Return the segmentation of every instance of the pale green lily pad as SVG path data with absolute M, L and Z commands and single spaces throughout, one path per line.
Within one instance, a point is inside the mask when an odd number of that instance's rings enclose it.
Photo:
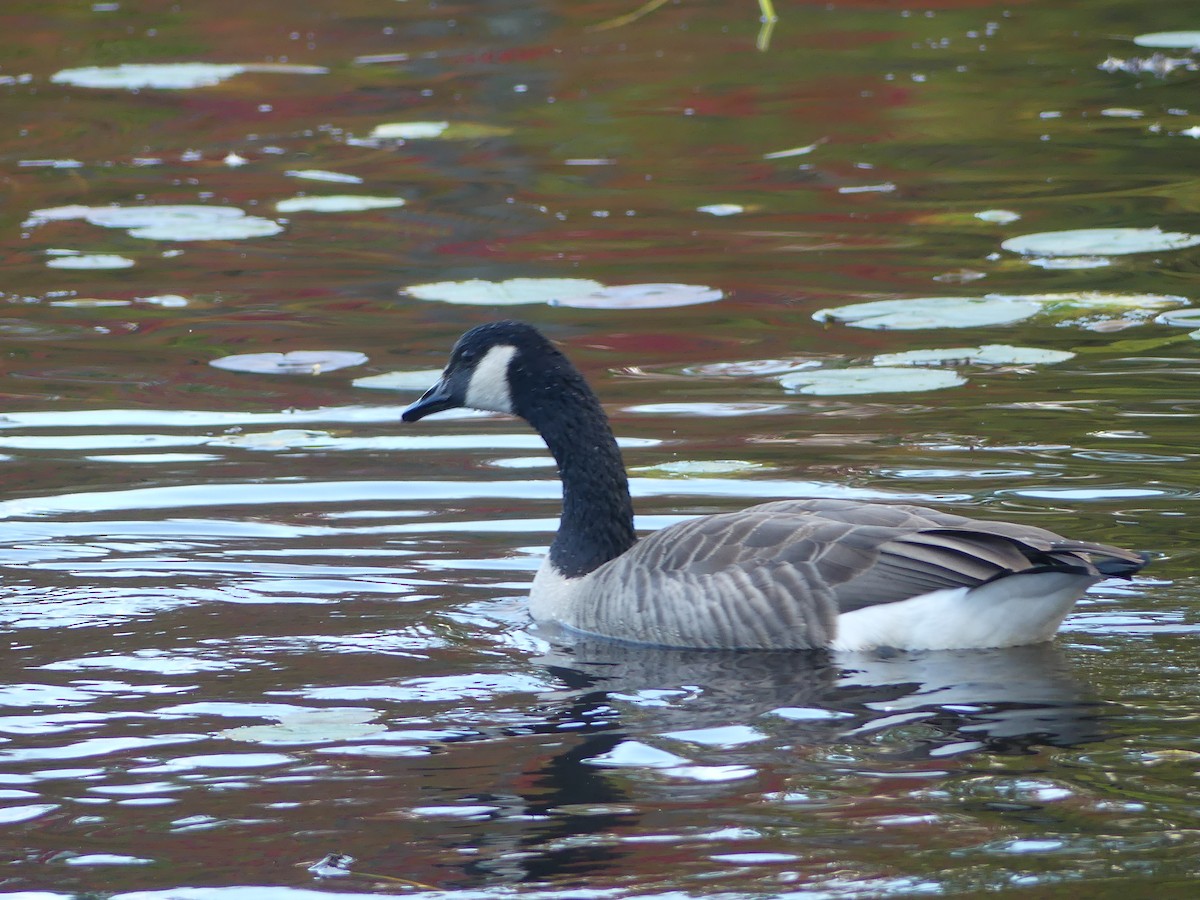
M 360 184 L 365 180 L 361 177 L 348 174 L 324 170 L 307 169 L 305 170 L 289 170 L 284 172 L 286 176 L 308 180 L 336 183 Z
M 209 361 L 211 366 L 225 370 L 260 374 L 315 375 L 364 364 L 369 360 L 366 355 L 356 351 L 292 351 L 287 353 L 269 352 L 233 355 Z
M 859 328 L 901 330 L 978 327 L 1013 323 L 1029 318 L 1040 311 L 1042 305 L 1026 300 L 989 297 L 932 297 L 875 301 L 819 310 L 811 317 L 818 322 L 837 321 Z
M 82 254 L 78 255 L 63 255 L 49 259 L 46 263 L 47 267 L 58 269 L 89 270 L 123 269 L 132 267 L 136 264 L 134 260 L 116 254 Z
M 694 305 L 712 302 L 722 299 L 723 294 L 720 290 L 700 285 L 664 283 L 647 283 L 604 287 L 586 293 L 560 297 L 550 301 L 551 305 L 588 309 L 636 309 L 669 308 Z
M 1165 312 L 1157 316 L 1155 321 L 1160 324 L 1177 327 L 1200 328 L 1200 309 L 1189 308 Z
M 215 240 L 231 240 L 274 235 L 282 231 L 283 227 L 273 220 L 248 215 L 241 209 L 234 207 L 197 205 L 125 206 L 90 207 L 74 205 L 34 210 L 23 224 L 28 228 L 50 222 L 80 219 L 101 227 L 124 229 L 133 237 L 151 240 L 174 241 Z
M 132 305 L 132 301 L 126 300 L 91 298 L 78 298 L 69 300 L 50 301 L 49 305 L 54 307 L 90 309 L 101 308 L 125 307 Z
M 604 285 L 588 279 L 554 278 L 515 278 L 497 282 L 475 279 L 458 282 L 450 281 L 415 285 L 404 289 L 405 293 L 418 299 L 468 305 L 498 306 L 541 303 L 551 303 L 564 297 L 575 296 L 603 289 Z
M 1003 249 L 1024 255 L 1037 256 L 1077 257 L 1119 255 L 1182 249 L 1200 244 L 1200 235 L 1178 232 L 1165 232 L 1157 227 L 1147 228 L 1099 228 L 1037 233 L 1011 238 L 1001 243 Z
M 774 404 L 742 401 L 744 402 L 690 402 L 645 404 L 627 407 L 626 412 L 659 416 L 679 416 L 705 418 L 750 416 L 784 412 L 788 408 L 782 404 Z
M 1026 259 L 1029 265 L 1049 270 L 1076 270 L 1106 267 L 1112 265 L 1112 260 L 1107 257 L 1088 256 L 1090 257 L 1031 257 Z
M 213 86 L 244 72 L 270 72 L 288 74 L 326 74 L 327 68 L 316 66 L 280 64 L 218 64 L 202 62 L 183 62 L 154 64 L 123 64 L 115 66 L 94 66 L 61 70 L 50 77 L 50 82 L 88 88 L 136 90 L 143 89 L 181 90 Z
M 1145 311 L 1189 304 L 1187 298 L 1177 295 L 1168 295 L 1090 291 L 1011 295 L 995 293 L 987 295 L 990 299 L 1010 301 L 1024 301 L 1035 302 L 1052 311 L 1077 310 Z
M 386 732 L 387 726 L 371 721 L 380 715 L 377 711 L 369 709 L 329 709 L 279 716 L 277 724 L 235 727 L 218 732 L 219 736 L 234 740 L 266 745 L 287 745 L 314 744 L 357 739 Z
M 1169 49 L 1189 49 L 1200 50 L 1200 31 L 1193 30 L 1149 33 L 1137 36 L 1133 40 L 1135 45 L 1148 48 Z
M 1021 218 L 1020 214 L 1013 211 L 1000 209 L 990 209 L 975 214 L 975 218 L 989 223 L 1000 224 L 1008 224 L 1016 221 Z
M 370 134 L 370 138 L 381 139 L 394 139 L 403 140 L 439 138 L 450 126 L 449 121 L 419 121 L 415 122 L 387 123 L 375 126 Z
M 778 381 L 785 390 L 794 393 L 825 396 L 928 391 L 958 386 L 966 383 L 966 379 L 955 372 L 941 369 L 886 367 L 871 366 L 807 371 L 782 376 Z
M 961 347 L 917 350 L 876 355 L 871 363 L 876 366 L 931 366 L 965 364 L 974 365 L 1019 365 L 1052 364 L 1063 362 L 1076 356 L 1073 352 L 995 344 L 988 344 L 975 347 Z
M 437 382 L 442 374 L 442 369 L 424 369 L 420 370 L 396 371 L 356 379 L 351 383 L 356 387 L 376 389 L 423 392 Z
M 630 472 L 647 477 L 686 477 L 736 475 L 751 471 L 763 471 L 772 468 L 758 463 L 740 460 L 704 460 L 700 461 L 678 460 L 657 465 L 631 468 Z
M 190 302 L 187 298 L 180 295 L 172 294 L 165 294 L 134 298 L 139 302 L 146 303 L 164 308 L 180 308 L 188 306 Z
M 279 429 L 274 431 L 225 434 L 205 442 L 207 446 L 216 447 L 235 448 L 247 450 L 276 452 L 281 450 L 323 448 L 328 447 L 334 439 L 330 432 L 316 430 L 294 429 Z
M 722 203 L 718 204 L 711 204 L 698 207 L 697 211 L 720 217 L 735 215 L 745 212 L 745 207 L 739 204 L 729 203 Z
M 297 197 L 279 201 L 275 205 L 277 211 L 285 214 L 305 211 L 318 212 L 351 212 L 404 206 L 406 201 L 397 197 L 383 197 L 356 195 L 325 195 Z
M 387 123 L 376 126 L 372 131 L 369 138 L 380 140 L 411 140 L 424 139 L 467 140 L 507 136 L 514 130 L 509 127 L 470 122 L 428 121 L 410 122 Z

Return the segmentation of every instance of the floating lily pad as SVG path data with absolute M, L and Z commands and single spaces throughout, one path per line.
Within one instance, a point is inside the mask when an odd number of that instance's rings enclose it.
M 289 170 L 284 173 L 286 176 L 309 180 L 336 183 L 351 183 L 356 184 L 363 183 L 364 179 L 358 176 L 323 170 L 308 169 L 304 170 Z
M 445 139 L 450 140 L 476 139 L 505 136 L 513 133 L 510 127 L 468 122 L 430 121 L 410 122 L 387 123 L 376 126 L 370 134 L 371 139 L 386 140 Z
M 1054 364 L 1073 358 L 1076 354 L 1066 351 L 993 344 L 974 347 L 962 347 L 918 350 L 876 355 L 872 361 L 874 366 L 932 366 L 961 364 L 984 365 L 1017 365 Z
M 637 405 L 625 408 L 627 412 L 660 416 L 693 416 L 701 418 L 749 416 L 781 412 L 787 409 L 786 405 L 750 402 L 729 402 L 725 403 L 707 402 L 696 402 L 692 403 L 661 403 Z
M 1173 31 L 1165 32 L 1147 33 L 1136 37 L 1132 40 L 1137 46 L 1149 48 L 1168 49 L 1193 49 L 1200 50 L 1200 31 Z
M 416 285 L 406 288 L 405 293 L 418 299 L 445 302 L 455 304 L 497 306 L 553 302 L 565 296 L 575 296 L 604 288 L 602 284 L 586 279 L 530 278 L 516 278 L 498 282 L 475 279 L 458 282 L 450 281 Z
M 812 317 L 818 322 L 837 321 L 859 328 L 904 330 L 977 327 L 1012 323 L 1026 319 L 1036 314 L 1041 308 L 1040 304 L 1020 299 L 1004 299 L 993 297 L 935 297 L 874 301 L 818 310 Z
M 783 375 L 778 382 L 789 392 L 823 396 L 926 391 L 954 387 L 966 383 L 966 379 L 951 370 L 873 366 L 815 370 Z
M 1200 309 L 1188 308 L 1189 309 L 1174 310 L 1160 314 L 1155 319 L 1156 323 L 1177 327 L 1200 328 Z
M 989 223 L 1000 224 L 1008 224 L 1021 218 L 1020 214 L 1009 210 L 997 209 L 992 209 L 979 212 L 975 214 L 975 218 Z
M 1156 227 L 1148 228 L 1099 228 L 1037 233 L 1010 238 L 1001 244 L 1003 249 L 1024 255 L 1039 256 L 1080 257 L 1118 255 L 1175 250 L 1200 245 L 1200 235 L 1178 232 L 1165 232 Z
M 49 259 L 46 263 L 47 267 L 59 269 L 92 270 L 131 268 L 135 265 L 135 261 L 126 257 L 112 254 L 82 254 L 78 255 L 63 255 Z
M 218 64 L 202 62 L 183 62 L 155 64 L 125 64 L 114 66 L 94 66 L 61 70 L 50 77 L 51 82 L 95 89 L 122 89 L 126 90 L 155 89 L 181 90 L 213 86 L 244 72 L 271 72 L 289 74 L 327 74 L 327 68 L 316 66 L 277 64 Z
M 1106 267 L 1112 265 L 1112 260 L 1107 257 L 1088 256 L 1090 257 L 1029 257 L 1025 260 L 1030 265 L 1049 270 L 1074 270 Z
M 378 389 L 423 392 L 435 383 L 442 376 L 442 369 L 423 369 L 421 370 L 397 371 L 355 379 L 352 383 L 355 387 Z
M 705 460 L 701 461 L 677 460 L 657 465 L 631 468 L 631 472 L 648 477 L 687 477 L 737 475 L 753 470 L 762 471 L 771 468 L 761 464 L 742 460 Z
M 241 209 L 234 207 L 194 205 L 130 206 L 89 207 L 73 205 L 32 211 L 24 224 L 28 228 L 49 222 L 81 219 L 101 227 L 124 229 L 133 237 L 151 240 L 176 241 L 209 240 L 230 240 L 275 235 L 284 228 L 273 220 L 248 215 Z
M 379 715 L 374 709 L 327 709 L 281 716 L 276 724 L 235 727 L 218 732 L 220 736 L 235 740 L 267 745 L 289 745 L 327 743 L 361 738 L 388 731 L 385 725 L 371 722 Z
M 226 370 L 259 374 L 315 375 L 339 369 L 361 365 L 368 361 L 368 357 L 360 352 L 348 351 L 292 351 L 287 353 L 269 352 L 233 355 L 210 361 L 209 365 Z
M 1091 310 L 1146 311 L 1188 304 L 1187 298 L 1177 295 L 1169 295 L 1091 291 L 1080 291 L 1017 295 L 989 294 L 989 298 L 998 300 L 1036 302 L 1051 311 L 1074 310 Z
M 132 305 L 130 301 L 126 300 L 91 298 L 75 298 L 77 299 L 52 301 L 48 304 L 53 307 L 76 308 L 99 308 L 120 307 Z
M 164 308 L 180 308 L 188 306 L 190 302 L 187 298 L 179 295 L 171 294 L 165 294 L 134 298 L 139 302 L 146 303 Z
M 385 208 L 392 208 L 404 206 L 406 201 L 402 198 L 353 195 L 326 195 L 297 197 L 280 201 L 275 204 L 277 212 L 290 213 L 305 211 L 322 212 L 331 212 L 364 211 Z
M 267 432 L 251 432 L 220 435 L 205 442 L 207 446 L 274 452 L 284 450 L 300 449 L 327 448 L 335 439 L 329 432 L 316 430 L 296 429 L 279 429 Z
M 561 297 L 550 301 L 551 305 L 593 309 L 635 309 L 668 308 L 708 303 L 722 299 L 723 293 L 719 290 L 700 285 L 647 283 L 604 287 L 582 294 Z
M 449 121 L 419 121 L 415 122 L 389 123 L 378 125 L 372 130 L 370 137 L 377 139 L 396 139 L 405 140 L 439 138 L 450 126 Z
M 745 207 L 739 204 L 726 203 L 720 204 L 711 204 L 698 207 L 697 211 L 720 217 L 735 215 L 745 212 Z

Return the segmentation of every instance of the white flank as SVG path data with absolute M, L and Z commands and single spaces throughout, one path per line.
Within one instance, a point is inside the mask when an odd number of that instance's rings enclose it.
M 571 596 L 573 589 L 581 579 L 577 578 L 567 578 L 560 573 L 547 556 L 543 561 L 532 584 L 530 594 L 530 615 L 536 621 L 551 621 L 566 625 L 570 625 L 573 618 Z
M 473 409 L 513 414 L 512 398 L 508 378 L 509 363 L 518 350 L 512 345 L 498 345 L 491 348 L 472 371 L 466 392 L 465 405 Z
M 878 604 L 838 616 L 837 635 L 830 649 L 855 651 L 883 647 L 913 650 L 974 649 L 1018 646 L 1049 641 L 1074 604 L 1097 578 L 1069 573 L 1051 572 L 1024 575 L 1017 574 L 973 588 L 943 589 L 898 602 Z

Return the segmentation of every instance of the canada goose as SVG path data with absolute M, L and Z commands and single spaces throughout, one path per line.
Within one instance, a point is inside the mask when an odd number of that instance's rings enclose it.
M 631 498 L 620 452 L 603 408 L 577 369 L 533 325 L 506 320 L 474 327 L 457 340 L 440 380 L 401 414 L 407 423 L 450 408 L 466 407 L 520 416 L 539 432 L 556 460 L 564 488 L 560 527 L 531 588 L 531 616 L 592 635 L 646 644 L 685 648 L 862 650 L 880 647 L 919 650 L 1007 647 L 1048 641 L 1086 588 L 1108 576 L 1129 577 L 1145 563 L 1141 555 L 1110 546 L 1070 540 L 1038 527 L 978 520 L 915 506 L 826 499 L 774 501 L 738 512 L 701 517 L 664 528 L 639 541 L 635 535 Z

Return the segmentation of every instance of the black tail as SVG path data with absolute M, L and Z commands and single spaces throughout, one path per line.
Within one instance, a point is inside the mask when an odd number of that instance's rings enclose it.
M 1135 551 L 1138 560 L 1114 557 L 1107 557 L 1092 561 L 1095 568 L 1106 577 L 1130 578 L 1144 567 L 1151 559 L 1150 553 Z

